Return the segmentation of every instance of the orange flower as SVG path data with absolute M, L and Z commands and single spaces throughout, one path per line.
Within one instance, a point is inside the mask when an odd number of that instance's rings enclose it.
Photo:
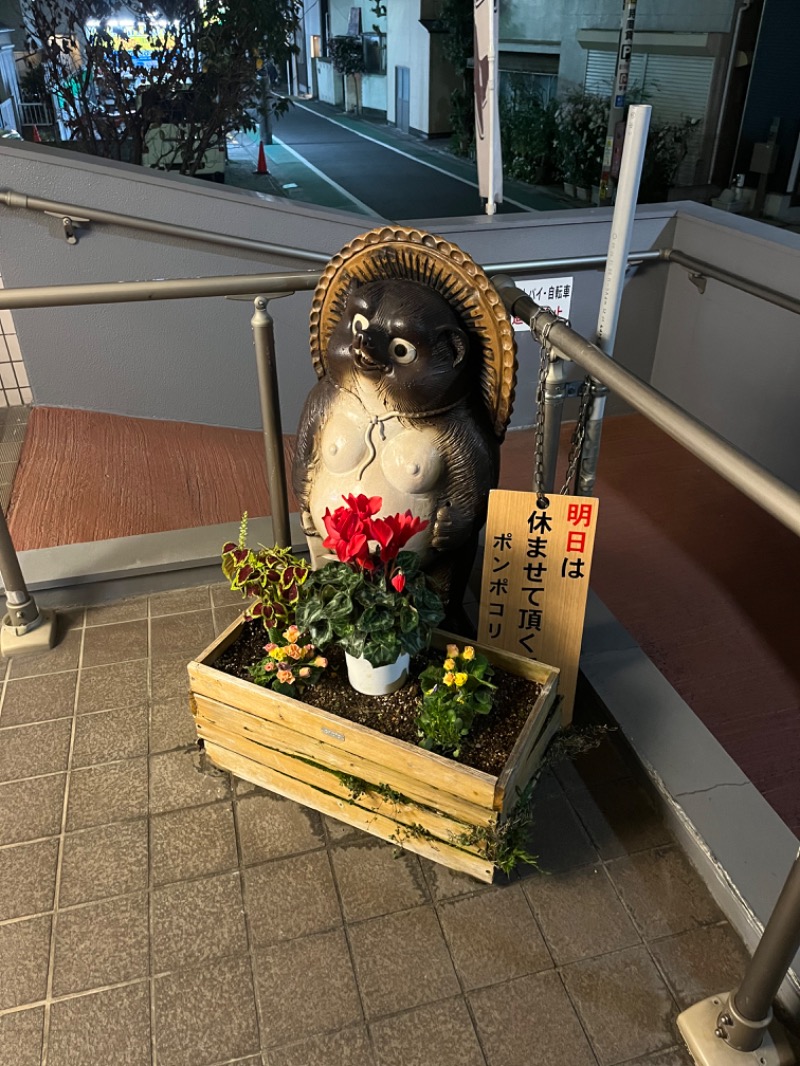
M 277 680 L 281 683 L 288 684 L 292 684 L 295 680 L 293 672 L 291 670 L 279 669 L 277 673 Z

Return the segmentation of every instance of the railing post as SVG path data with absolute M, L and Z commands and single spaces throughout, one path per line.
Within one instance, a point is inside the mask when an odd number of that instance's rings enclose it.
M 756 1062 L 762 1066 L 794 1066 L 798 1061 L 780 1025 L 773 1019 L 772 1004 L 800 945 L 800 855 L 798 853 L 738 989 L 726 995 L 713 996 L 694 1005 L 676 1019 L 680 1032 L 695 1061 L 703 1066 L 734 1066 L 738 1063 Z
M 254 312 L 251 322 L 254 340 L 258 377 L 259 396 L 267 467 L 267 477 L 275 542 L 279 546 L 291 547 L 291 538 L 282 428 L 280 411 L 275 351 L 273 320 L 268 310 L 269 297 L 259 296 L 254 299 Z
M 565 382 L 566 364 L 562 358 L 552 357 L 549 362 L 543 393 L 544 423 L 542 446 L 542 474 L 543 488 L 546 493 L 554 493 L 557 464 L 558 460 L 563 409 L 566 395 L 566 386 Z
M 5 517 L 0 508 L 0 569 L 6 597 L 6 612 L 0 625 L 0 654 L 7 657 L 42 651 L 51 648 L 55 644 L 56 618 L 54 612 L 40 610 L 26 587 L 15 548 L 12 541 Z

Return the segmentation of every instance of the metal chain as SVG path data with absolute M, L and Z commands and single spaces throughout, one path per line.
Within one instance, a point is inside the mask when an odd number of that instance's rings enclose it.
M 534 472 L 533 487 L 537 497 L 537 504 L 540 508 L 544 506 L 545 495 L 544 476 L 544 430 L 545 418 L 544 401 L 546 382 L 550 357 L 550 347 L 548 343 L 548 336 L 553 324 L 552 320 L 545 325 L 542 331 L 539 374 L 536 393 L 537 413 L 535 428 L 535 435 Z M 538 310 L 531 320 L 530 327 L 533 337 L 537 340 L 534 330 L 537 316 L 542 312 Z
M 587 376 L 582 383 L 579 390 L 579 410 L 570 445 L 565 481 L 560 494 L 565 495 L 569 494 L 571 483 L 575 476 L 582 451 L 586 427 L 591 406 L 591 377 Z
M 537 505 L 543 508 L 546 497 L 544 485 L 544 459 L 545 393 L 547 374 L 553 350 L 548 338 L 552 327 L 559 321 L 569 324 L 566 320 L 555 317 L 550 319 L 541 330 L 541 341 L 535 336 L 536 318 L 543 312 L 553 313 L 546 308 L 540 308 L 530 320 L 530 329 L 534 338 L 541 346 L 539 373 L 536 392 L 537 414 L 535 426 L 534 489 L 537 495 Z M 579 389 L 579 410 L 571 440 L 564 486 L 560 490 L 561 495 L 569 494 L 571 482 L 575 476 L 582 450 L 586 427 L 591 406 L 591 376 L 586 376 Z

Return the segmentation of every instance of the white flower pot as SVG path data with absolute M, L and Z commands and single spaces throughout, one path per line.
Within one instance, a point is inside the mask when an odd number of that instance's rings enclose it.
M 409 654 L 401 654 L 395 662 L 385 666 L 373 667 L 365 657 L 354 657 L 345 652 L 349 681 L 353 688 L 362 693 L 369 695 L 384 695 L 395 691 L 401 687 L 407 679 L 410 662 Z

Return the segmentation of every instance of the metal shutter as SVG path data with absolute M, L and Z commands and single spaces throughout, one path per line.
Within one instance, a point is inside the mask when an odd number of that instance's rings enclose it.
M 714 57 L 669 55 L 639 54 L 634 53 L 631 58 L 630 87 L 643 87 L 646 102 L 652 105 L 654 120 L 666 123 L 680 123 L 685 117 L 702 119 L 695 130 L 687 156 L 681 165 L 675 179 L 676 185 L 693 184 L 698 160 L 702 147 L 705 121 L 714 63 Z M 587 91 L 603 95 L 610 93 L 616 68 L 616 52 L 588 50 L 585 85 Z

